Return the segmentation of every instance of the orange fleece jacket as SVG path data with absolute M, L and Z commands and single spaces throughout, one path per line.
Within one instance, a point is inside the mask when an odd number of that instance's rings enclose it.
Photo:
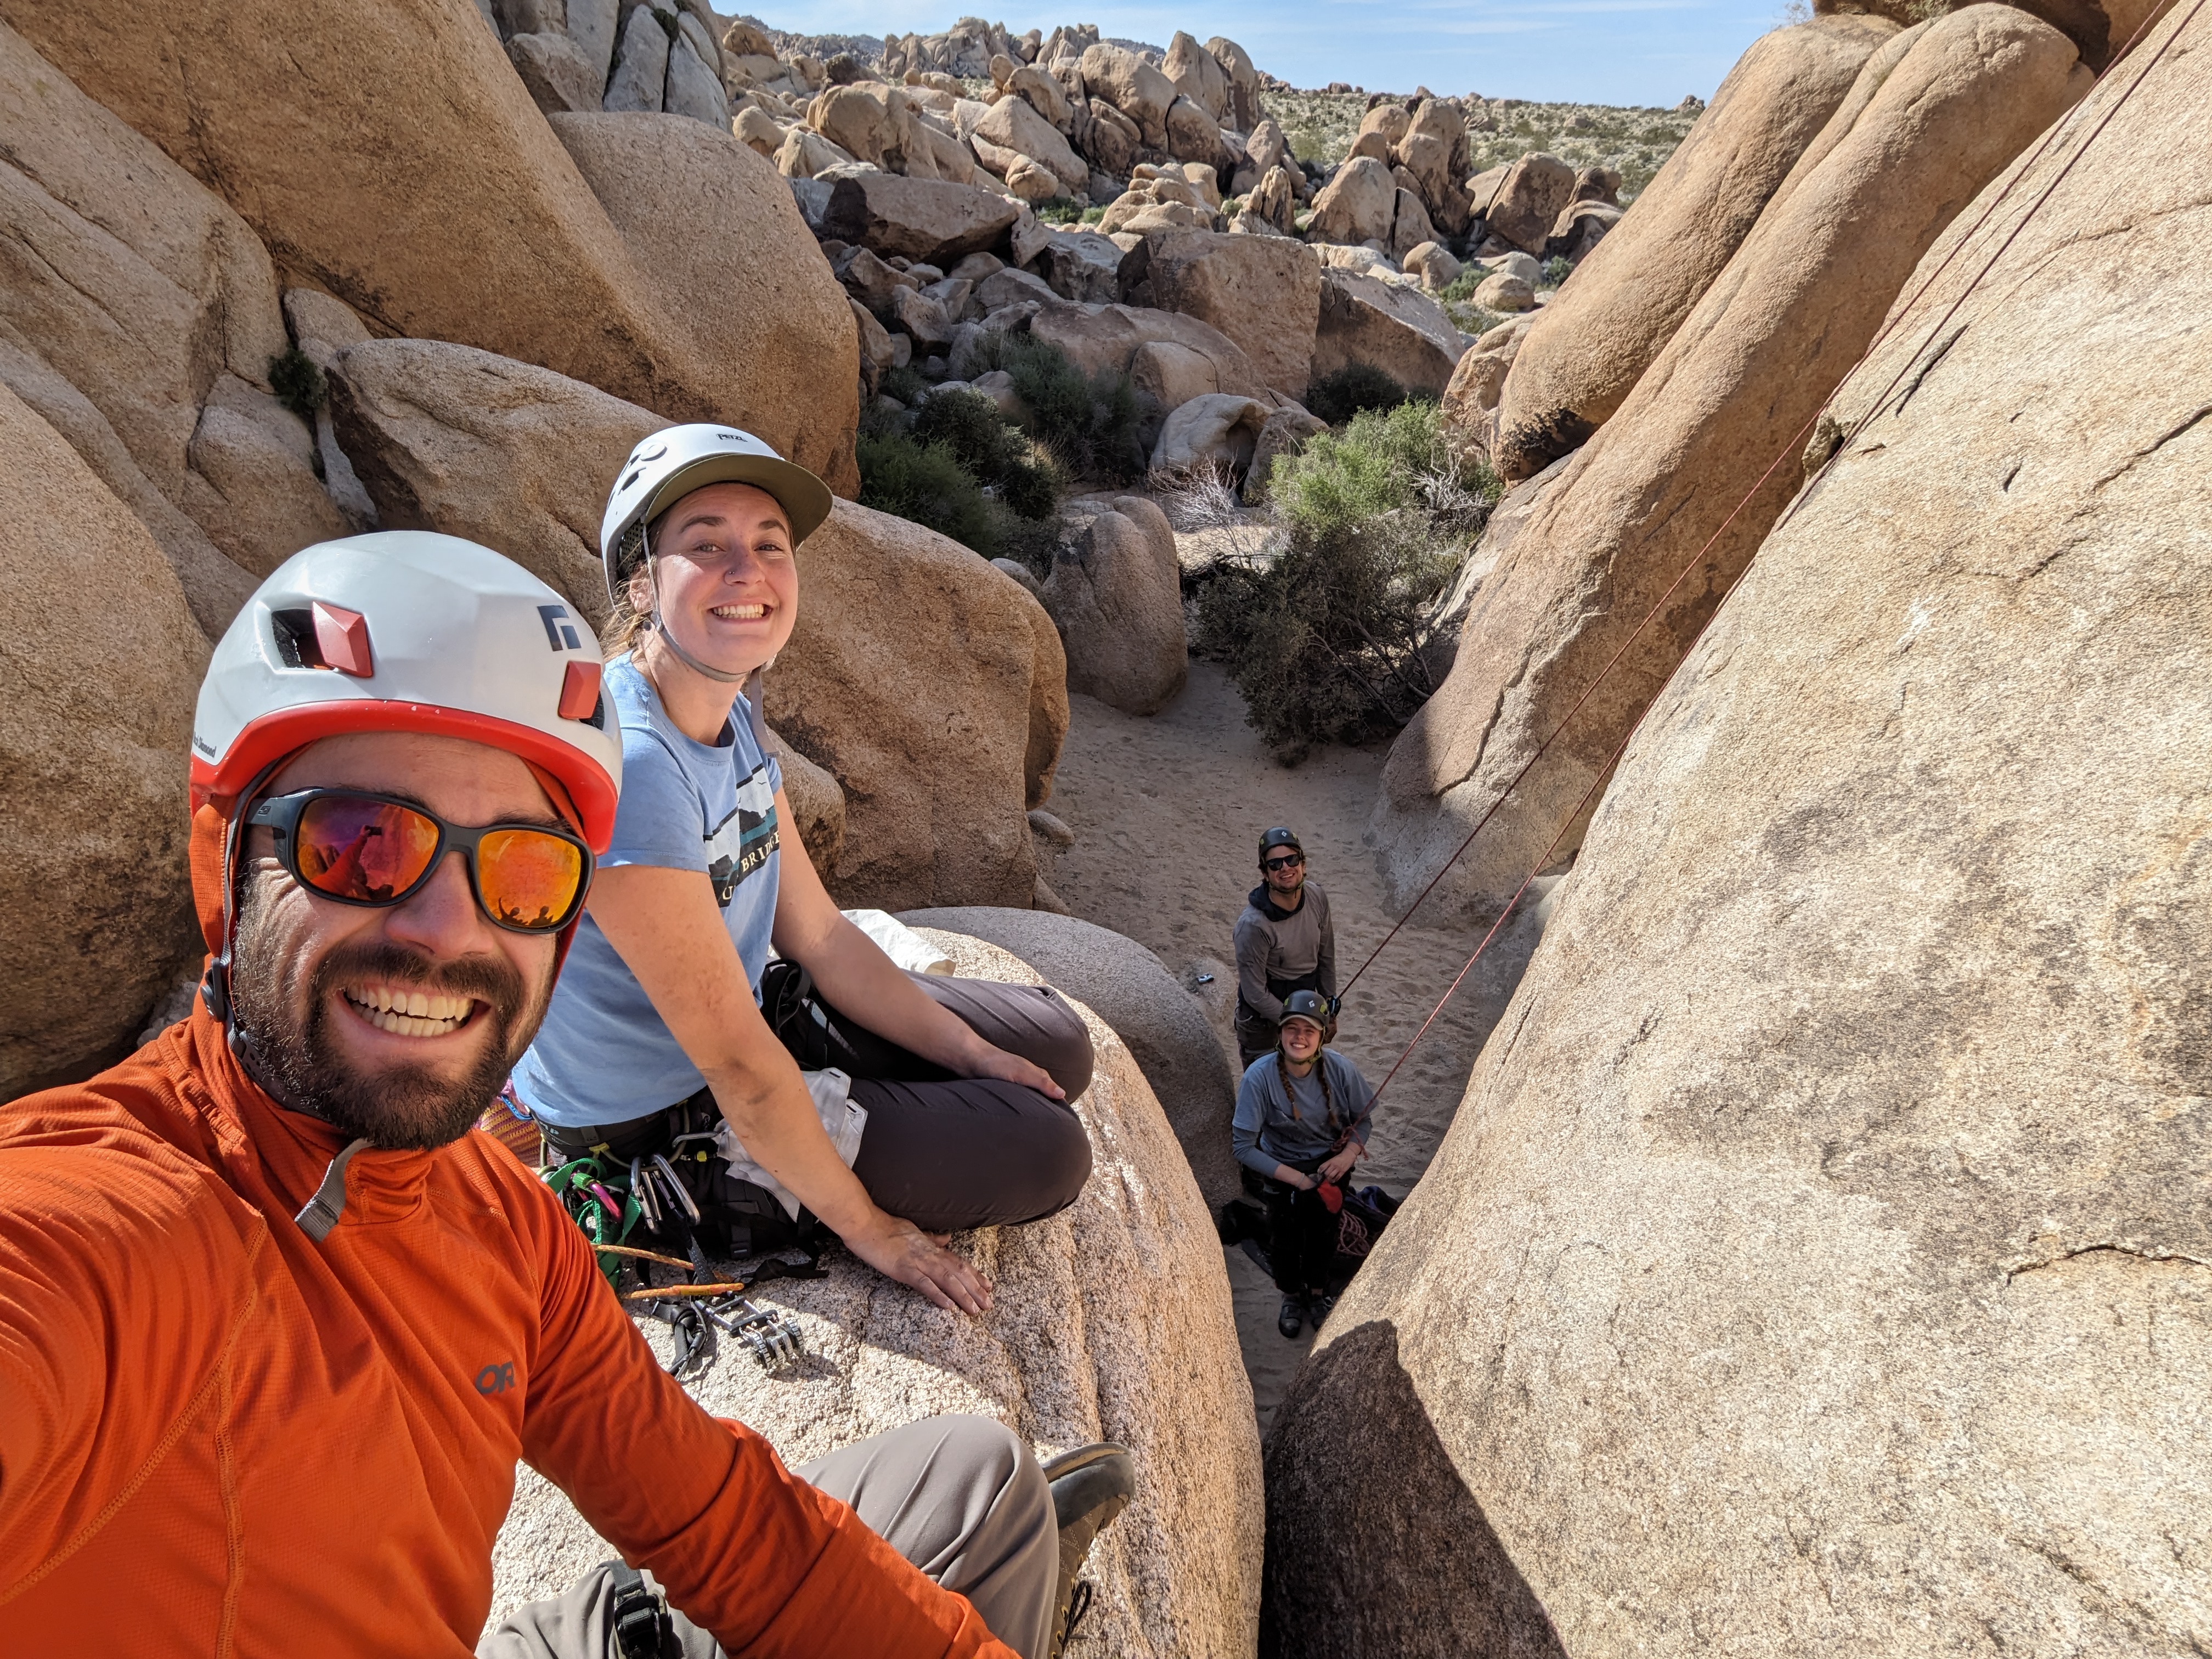
M 292 1223 L 340 1144 L 322 1121 L 281 1109 L 247 1079 L 204 1009 L 102 1077 L 0 1106 L 0 1650 L 27 1654 L 471 1656 L 491 1602 L 491 1550 L 523 1459 L 565 1489 L 590 1522 L 733 1655 L 1010 1655 L 966 1601 L 924 1578 L 839 1503 L 787 1474 L 766 1441 L 741 1425 L 710 1419 L 658 1365 L 557 1201 L 509 1153 L 477 1131 L 436 1153 L 361 1152 L 349 1165 L 343 1218 L 319 1247 Z

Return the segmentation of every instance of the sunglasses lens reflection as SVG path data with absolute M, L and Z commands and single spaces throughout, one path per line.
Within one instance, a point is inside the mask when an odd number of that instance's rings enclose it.
M 557 928 L 568 920 L 583 877 L 582 856 L 574 844 L 554 836 L 525 829 L 497 830 L 485 836 L 477 850 L 477 878 L 486 913 L 503 926 L 525 931 L 545 931 Z
M 359 797 L 336 794 L 313 800 L 301 815 L 296 830 L 299 872 L 307 885 L 333 897 L 362 903 L 386 902 L 411 886 L 422 875 L 437 848 L 440 830 L 434 821 L 406 807 Z

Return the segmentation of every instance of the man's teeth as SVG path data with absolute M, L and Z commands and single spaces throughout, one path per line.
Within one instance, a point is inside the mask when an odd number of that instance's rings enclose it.
M 389 1033 L 426 1038 L 449 1034 L 467 1020 L 475 1006 L 472 999 L 381 986 L 346 990 L 343 994 L 368 1023 Z
M 767 608 L 764 605 L 719 605 L 713 608 L 712 614 L 726 619 L 758 619 L 765 616 Z

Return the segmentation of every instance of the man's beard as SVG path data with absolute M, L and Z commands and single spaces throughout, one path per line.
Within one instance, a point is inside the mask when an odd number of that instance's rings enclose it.
M 233 1017 L 240 1053 L 257 1080 L 281 1104 L 322 1118 L 347 1136 L 382 1150 L 434 1150 L 461 1137 L 494 1099 L 537 1026 L 550 994 L 550 981 L 531 1000 L 519 969 L 502 954 L 478 955 L 439 963 L 386 941 L 337 945 L 310 967 L 287 948 L 263 896 L 267 885 L 250 878 L 246 884 L 230 973 Z M 458 1079 L 431 1067 L 397 1065 L 368 1077 L 351 1068 L 330 1031 L 334 992 L 347 985 L 384 984 L 474 999 L 483 1005 L 471 1018 L 489 1028 L 479 1057 Z

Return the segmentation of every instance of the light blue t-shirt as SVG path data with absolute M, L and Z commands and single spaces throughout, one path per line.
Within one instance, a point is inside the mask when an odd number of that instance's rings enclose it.
M 632 865 L 703 872 L 711 877 L 726 927 L 757 995 L 769 955 L 779 880 L 779 825 L 773 798 L 781 781 L 780 765 L 757 746 L 742 696 L 716 744 L 700 744 L 675 726 L 647 679 L 626 655 L 606 665 L 603 684 L 621 720 L 623 755 L 621 792 L 611 846 L 598 861 L 601 867 Z M 621 1122 L 672 1106 L 705 1085 L 636 980 L 587 912 L 580 922 L 539 1033 L 512 1076 L 518 1094 L 540 1119 L 572 1128 Z

